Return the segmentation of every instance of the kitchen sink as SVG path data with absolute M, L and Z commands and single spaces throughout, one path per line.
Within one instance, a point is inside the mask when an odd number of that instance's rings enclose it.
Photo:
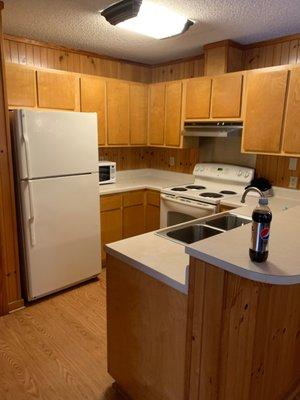
M 189 226 L 167 232 L 166 235 L 168 237 L 184 243 L 189 244 L 205 239 L 218 234 L 222 233 L 222 231 L 203 224 L 194 224 Z
M 251 219 L 240 217 L 236 215 L 230 214 L 229 214 L 217 217 L 210 220 L 205 221 L 205 224 L 210 226 L 213 227 L 226 231 L 242 226 L 251 222 Z
M 251 218 L 245 217 L 230 213 L 226 213 L 226 214 L 209 216 L 200 220 L 195 220 L 184 223 L 178 226 L 174 226 L 162 229 L 156 232 L 157 235 L 176 242 L 184 245 L 196 242 L 242 226 L 251 222 Z

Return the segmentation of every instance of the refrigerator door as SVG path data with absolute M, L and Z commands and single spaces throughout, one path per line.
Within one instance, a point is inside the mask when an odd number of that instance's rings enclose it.
M 95 113 L 87 113 L 56 111 L 47 111 L 27 110 L 24 109 L 20 110 L 16 110 L 14 116 L 14 141 L 15 143 L 19 169 L 18 174 L 20 179 L 33 179 L 37 178 L 77 174 L 89 172 L 97 172 L 98 166 L 97 117 Z
M 28 299 L 31 300 L 59 290 L 97 275 L 101 270 L 100 243 L 100 216 L 98 174 L 91 174 L 24 181 L 20 181 L 20 191 L 22 202 L 22 222 L 23 238 L 25 249 L 25 265 Z

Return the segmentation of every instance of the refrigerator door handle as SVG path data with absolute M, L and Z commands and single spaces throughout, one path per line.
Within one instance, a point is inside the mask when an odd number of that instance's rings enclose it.
M 35 231 L 35 227 L 34 204 L 34 198 L 33 193 L 32 184 L 30 180 L 28 180 L 28 184 L 29 204 L 29 223 L 30 237 L 30 241 L 32 246 L 35 246 L 36 242 Z
M 30 152 L 29 139 L 27 134 L 26 123 L 26 118 L 24 113 L 22 111 L 22 136 L 24 141 L 25 151 L 26 166 L 27 172 L 27 178 L 30 179 L 31 177 L 31 173 L 30 156 Z

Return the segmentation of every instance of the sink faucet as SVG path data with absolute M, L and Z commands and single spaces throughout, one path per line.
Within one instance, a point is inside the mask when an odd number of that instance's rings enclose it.
M 248 187 L 244 192 L 241 199 L 241 203 L 245 203 L 245 199 L 247 195 L 250 191 L 254 191 L 258 193 L 259 193 L 259 194 L 263 199 L 265 196 L 258 188 L 254 187 L 250 186 L 252 187 Z

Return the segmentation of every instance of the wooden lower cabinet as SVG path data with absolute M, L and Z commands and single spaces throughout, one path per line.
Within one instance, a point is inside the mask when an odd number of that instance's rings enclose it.
M 152 190 L 148 190 L 146 193 L 146 209 L 145 226 L 145 230 L 146 232 L 150 232 L 156 230 L 160 228 L 160 192 L 159 192 Z
M 102 262 L 105 262 L 106 258 L 106 254 L 104 250 L 104 245 L 112 242 L 117 241 L 122 239 L 122 196 L 118 194 L 119 195 L 112 195 L 100 197 L 100 210 L 101 214 L 100 216 L 101 220 L 100 222 L 101 230 Z
M 186 333 L 187 317 L 187 296 L 182 293 L 109 255 L 107 263 L 107 326 L 108 372 L 114 378 L 122 392 L 128 395 L 130 399 L 143 400 L 184 400 L 185 366 Z
M 105 263 L 106 259 L 106 255 L 104 249 L 105 244 L 156 230 L 160 228 L 160 192 L 153 190 L 137 190 L 121 193 L 122 194 L 105 195 L 100 197 L 101 227 L 102 262 Z
M 123 238 L 127 238 L 141 234 L 145 233 L 145 207 L 143 203 L 142 205 L 132 206 L 123 208 Z

